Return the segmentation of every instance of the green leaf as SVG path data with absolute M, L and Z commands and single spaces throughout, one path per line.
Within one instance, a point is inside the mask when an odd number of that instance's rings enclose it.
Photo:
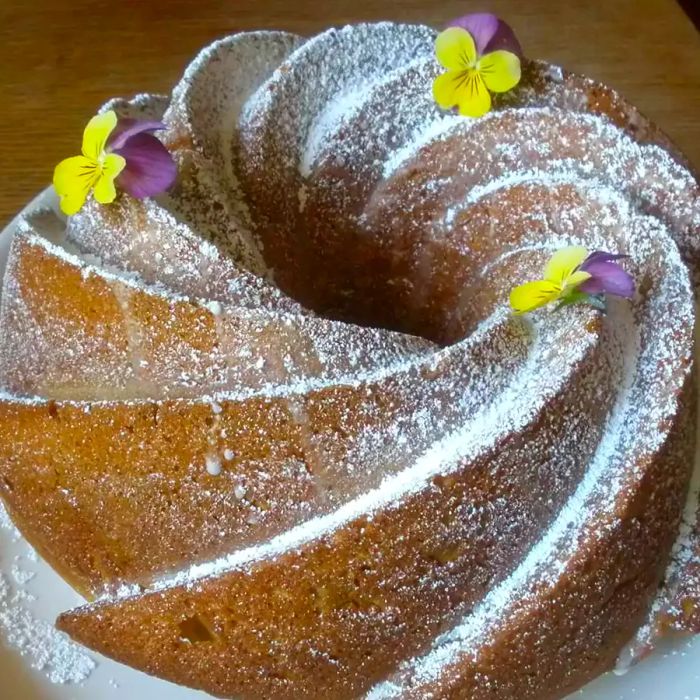
M 604 295 L 592 295 L 576 290 L 572 290 L 565 298 L 560 301 L 556 308 L 557 311 L 566 306 L 577 304 L 587 304 L 600 311 L 605 313 L 607 309 L 606 303 Z

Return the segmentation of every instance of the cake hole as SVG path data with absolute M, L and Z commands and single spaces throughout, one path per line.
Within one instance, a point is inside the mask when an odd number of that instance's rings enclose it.
M 330 589 L 326 586 L 319 586 L 313 589 L 314 605 L 317 611 L 324 614 L 329 613 L 336 608 L 334 597 Z
M 269 671 L 267 675 L 270 679 L 283 681 L 287 679 L 287 674 L 281 671 Z
M 215 641 L 216 637 L 200 615 L 194 615 L 187 618 L 179 623 L 180 640 L 184 642 L 193 644 L 211 642 Z
M 428 557 L 441 565 L 445 565 L 456 560 L 459 557 L 460 549 L 459 545 L 453 545 L 431 552 Z
M 697 606 L 696 602 L 691 598 L 684 598 L 682 602 L 682 607 L 683 613 L 686 619 L 690 619 L 694 614 L 696 610 Z
M 270 503 L 264 499 L 259 498 L 255 499 L 250 499 L 250 505 L 259 511 L 264 512 L 270 510 Z
M 433 479 L 433 484 L 437 487 L 442 490 L 448 490 L 452 488 L 457 482 L 456 476 L 452 475 L 436 475 Z

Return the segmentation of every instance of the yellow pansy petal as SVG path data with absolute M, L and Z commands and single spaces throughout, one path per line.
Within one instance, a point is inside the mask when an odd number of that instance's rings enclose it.
M 436 78 L 433 84 L 433 95 L 435 100 L 440 107 L 444 109 L 448 109 L 457 105 L 459 100 L 458 93 L 461 87 L 463 90 L 466 79 L 466 71 L 449 71 Z
M 461 27 L 450 27 L 439 34 L 435 43 L 435 53 L 438 60 L 445 68 L 453 70 L 464 70 L 476 64 L 477 54 L 475 43 L 470 33 Z
M 537 280 L 539 281 L 528 282 L 513 289 L 510 294 L 510 305 L 516 314 L 523 314 L 545 305 L 559 298 L 561 291 L 559 287 L 546 280 Z
M 114 184 L 114 180 L 104 175 L 102 175 L 97 182 L 94 189 L 94 196 L 96 201 L 101 204 L 108 204 L 113 202 L 116 197 L 116 188 Z
M 565 282 L 565 291 L 567 291 L 578 286 L 591 277 L 590 273 L 582 271 L 578 271 L 570 275 Z
M 110 154 L 105 158 L 102 173 L 94 187 L 94 196 L 97 202 L 104 204 L 112 203 L 116 197 L 116 189 L 114 184 L 114 180 L 118 174 L 122 171 L 126 164 L 125 158 L 115 154 Z
M 585 248 L 577 246 L 572 246 L 556 251 L 545 267 L 544 274 L 545 279 L 562 287 L 565 285 L 568 279 L 574 272 L 577 267 L 584 261 L 588 254 L 588 252 Z
M 55 189 L 60 198 L 60 206 L 64 214 L 69 215 L 77 213 L 83 205 L 91 189 L 99 177 L 99 172 L 93 162 L 83 156 L 77 156 L 63 160 L 57 165 L 54 172 L 53 183 Z
M 106 147 L 107 139 L 117 125 L 117 116 L 115 112 L 111 110 L 91 118 L 84 131 L 82 147 L 82 152 L 85 157 L 97 162 L 104 152 Z
M 475 117 L 480 117 L 489 112 L 492 104 L 491 97 L 485 85 L 478 72 L 474 71 L 470 71 L 463 85 L 458 89 L 458 105 L 460 114 L 464 116 Z
M 102 170 L 103 174 L 113 179 L 119 175 L 126 166 L 126 159 L 122 156 L 114 153 L 106 156 L 103 161 L 103 166 Z
M 82 156 L 77 156 L 65 159 L 58 164 L 54 170 L 53 183 L 56 190 L 59 195 L 66 194 L 72 190 L 78 188 L 84 188 L 89 189 L 97 176 L 95 164 L 88 159 Z
M 510 52 L 502 50 L 498 50 L 485 55 L 479 60 L 478 69 L 480 74 L 487 87 L 490 91 L 499 93 L 509 91 L 519 83 L 521 76 L 521 68 L 520 59 L 514 54 Z

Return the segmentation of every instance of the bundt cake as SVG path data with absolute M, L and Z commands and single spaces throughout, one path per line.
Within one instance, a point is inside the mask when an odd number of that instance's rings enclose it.
M 695 443 L 694 286 L 700 277 L 700 190 L 688 164 L 662 133 L 615 91 L 552 65 L 522 58 L 522 78 L 515 89 L 494 96 L 492 112 L 473 120 L 439 108 L 433 97 L 435 30 L 381 22 L 329 30 L 309 40 L 281 32 L 243 33 L 213 43 L 195 59 L 169 98 L 144 95 L 107 104 L 120 118 L 163 120 L 160 138 L 177 161 L 178 181 L 165 195 L 139 200 L 124 195 L 108 206 L 90 201 L 66 223 L 48 209 L 25 216 L 17 228 L 4 278 L 0 324 L 0 493 L 14 522 L 48 562 L 91 602 L 60 617 L 58 627 L 85 645 L 145 672 L 225 698 L 450 698 L 490 700 L 560 698 L 613 666 L 623 647 L 637 659 L 666 631 L 700 632 L 700 541 L 696 524 L 697 484 L 690 483 Z M 518 316 L 508 309 L 509 290 L 537 275 L 551 252 L 568 245 L 621 253 L 638 289 L 632 301 L 610 298 L 606 314 L 582 303 Z

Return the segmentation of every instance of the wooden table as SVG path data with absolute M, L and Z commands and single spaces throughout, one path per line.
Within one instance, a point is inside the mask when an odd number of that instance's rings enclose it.
M 244 29 L 281 28 L 308 35 L 329 26 L 364 20 L 390 19 L 439 25 L 468 11 L 491 10 L 506 18 L 515 28 L 528 55 L 552 60 L 618 87 L 674 138 L 694 163 L 700 166 L 700 36 L 674 0 L 484 0 L 480 2 L 444 0 L 151 0 L 0 0 L 0 82 L 4 104 L 0 127 L 0 225 L 50 181 L 54 165 L 63 157 L 77 153 L 83 124 L 109 96 L 168 91 L 197 50 L 215 38 Z

